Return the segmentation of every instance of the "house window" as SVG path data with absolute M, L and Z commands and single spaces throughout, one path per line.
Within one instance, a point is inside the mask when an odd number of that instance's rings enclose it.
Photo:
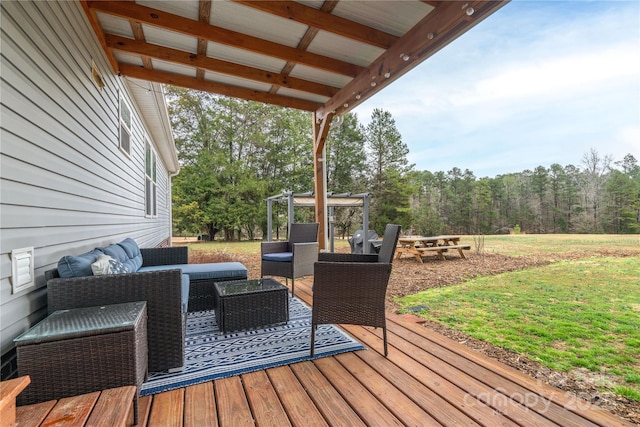
M 131 111 L 124 99 L 121 94 L 119 102 L 119 145 L 120 149 L 130 156 L 131 140 L 131 127 L 132 123 L 131 115 Z
M 156 155 L 148 141 L 147 140 L 145 146 L 146 158 L 145 183 L 145 215 L 148 216 L 153 217 L 157 216 L 157 190 L 156 171 L 157 159 Z

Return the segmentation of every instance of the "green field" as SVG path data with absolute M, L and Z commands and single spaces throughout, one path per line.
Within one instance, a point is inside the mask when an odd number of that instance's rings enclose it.
M 603 250 L 631 250 L 640 252 L 640 235 L 580 234 L 546 234 L 542 235 L 522 234 L 512 235 L 492 235 L 480 237 L 474 236 L 467 236 L 463 239 L 473 244 L 475 240 L 484 239 L 484 248 L 487 253 L 495 253 L 513 256 L 541 253 L 563 253 L 580 251 L 591 252 L 599 252 Z
M 635 250 L 640 256 L 640 235 L 589 235 L 547 234 L 543 235 L 521 234 L 506 235 L 463 236 L 462 241 L 472 244 L 472 250 L 476 250 L 476 244 L 483 243 L 484 252 L 515 256 L 539 253 L 562 253 L 579 251 L 594 252 L 605 250 Z M 192 250 L 208 252 L 213 251 L 219 251 L 231 253 L 260 254 L 260 241 L 248 241 L 232 242 L 216 241 L 214 242 L 196 242 L 189 245 Z M 336 248 L 349 248 L 348 240 L 336 239 L 335 244 Z M 186 239 L 179 237 L 174 237 L 174 244 L 184 244 Z

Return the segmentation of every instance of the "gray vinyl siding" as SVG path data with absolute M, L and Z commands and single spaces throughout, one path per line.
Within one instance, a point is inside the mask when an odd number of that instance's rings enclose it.
M 46 286 L 43 272 L 54 267 L 64 254 L 77 254 L 130 236 L 142 247 L 155 246 L 170 237 L 170 177 L 159 156 L 157 167 L 157 218 L 145 218 L 145 139 L 154 144 L 124 81 L 114 74 L 79 3 L 75 1 L 45 2 L 4 1 L 0 3 L 2 15 L 1 35 L 2 40 L 0 172 L 0 355 L 14 348 L 11 340 L 46 315 Z M 11 291 L 11 250 L 30 246 L 35 247 L 36 287 L 14 295 Z M 131 156 L 126 156 L 119 148 L 118 95 L 121 91 L 126 97 L 132 112 Z M 106 86 L 100 91 L 91 80 L 91 61 L 96 62 Z

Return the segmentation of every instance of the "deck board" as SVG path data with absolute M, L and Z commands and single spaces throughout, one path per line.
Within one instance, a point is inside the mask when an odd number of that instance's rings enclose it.
M 326 377 L 320 372 L 315 364 L 311 362 L 301 362 L 290 366 L 295 373 L 298 379 L 327 421 L 329 425 L 336 426 L 345 425 L 362 426 L 366 425 L 362 419 L 357 415 L 355 411 L 345 400 Z
M 291 425 L 287 415 L 265 371 L 259 371 L 243 375 L 242 378 L 251 410 L 254 415 L 255 419 L 260 420 L 262 425 L 285 427 Z
M 292 425 L 297 426 L 314 426 L 321 427 L 328 426 L 326 421 L 289 366 L 284 366 L 271 369 L 266 371 L 269 378 L 288 415 Z
M 222 427 L 234 427 L 255 426 L 254 421 L 240 375 L 235 377 L 225 378 L 214 382 L 216 396 L 217 398 L 217 408 L 219 416 L 219 425 Z
M 211 381 L 186 388 L 185 403 L 184 427 L 199 427 L 203 426 L 214 427 L 218 427 L 218 419 L 214 392 L 213 388 L 213 384 Z

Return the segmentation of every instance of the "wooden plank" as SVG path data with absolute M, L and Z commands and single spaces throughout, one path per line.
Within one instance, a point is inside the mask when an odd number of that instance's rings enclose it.
M 148 422 L 149 417 L 153 398 L 153 396 L 150 395 L 139 398 L 138 407 L 139 405 L 138 412 L 138 426 L 146 426 Z
M 239 376 L 227 378 L 214 381 L 214 387 L 217 398 L 217 407 L 219 419 L 219 425 L 222 427 L 231 427 L 254 426 L 253 417 Z
M 134 386 L 124 386 L 105 390 L 101 392 L 99 398 L 94 407 L 90 417 L 84 427 L 122 427 L 129 425 L 133 422 L 133 401 L 138 389 Z
M 370 393 L 378 398 L 387 408 L 391 412 L 405 425 L 441 425 L 441 423 L 435 419 L 407 396 L 409 394 L 406 388 L 400 389 L 391 384 L 386 378 L 366 364 L 352 352 L 336 355 L 335 359 L 360 382 Z M 471 426 L 474 425 L 469 419 L 465 425 Z M 424 386 L 422 388 L 418 393 L 424 393 Z
M 242 375 L 242 378 L 249 404 L 255 418 L 257 426 L 277 426 L 282 427 L 291 425 L 286 413 L 265 371 L 263 370 Z
M 434 246 L 428 247 L 422 247 L 416 248 L 416 250 L 421 251 L 438 251 L 450 249 L 459 249 L 470 250 L 470 245 L 468 244 L 460 244 L 458 245 Z
M 329 381 L 316 367 L 312 362 L 303 362 L 289 365 L 319 410 L 330 425 L 342 425 L 354 427 L 366 425 L 347 402 L 341 396 Z
M 314 360 L 314 363 L 318 368 L 351 406 L 367 425 L 392 426 L 401 426 L 404 424 L 394 415 L 374 396 L 365 388 L 343 367 L 333 357 L 327 357 Z
M 16 407 L 16 427 L 26 427 L 39 426 L 53 408 L 58 401 L 53 400 L 51 401 L 43 402 L 36 404 Z
M 328 425 L 300 382 L 298 380 L 289 366 L 285 366 L 269 369 L 266 372 L 280 400 L 288 415 L 292 425 L 303 427 L 309 426 L 322 427 Z
M 100 391 L 87 394 L 60 399 L 49 413 L 42 424 L 45 425 L 68 426 L 83 426 L 88 419 L 90 414 L 100 395 Z
M 218 421 L 215 397 L 213 387 L 213 382 L 208 382 L 200 384 L 186 387 L 185 402 L 184 427 L 198 427 L 203 426 L 214 427 L 218 427 Z
M 451 383 L 445 378 L 406 355 L 403 351 L 395 348 L 398 339 L 390 335 L 389 340 L 390 348 L 388 358 L 383 357 L 379 352 L 367 351 L 357 353 L 357 355 L 369 364 L 371 368 L 383 373 L 384 377 L 400 388 L 412 399 L 420 405 L 443 425 L 476 425 L 515 427 L 516 424 L 483 403 L 468 399 L 468 393 Z M 381 338 L 367 329 L 358 326 L 344 327 L 354 337 L 370 348 L 380 347 Z
M 185 389 L 178 389 L 154 395 L 151 411 L 149 418 L 148 425 L 154 425 L 166 427 L 182 427 L 183 419 L 184 399 Z

